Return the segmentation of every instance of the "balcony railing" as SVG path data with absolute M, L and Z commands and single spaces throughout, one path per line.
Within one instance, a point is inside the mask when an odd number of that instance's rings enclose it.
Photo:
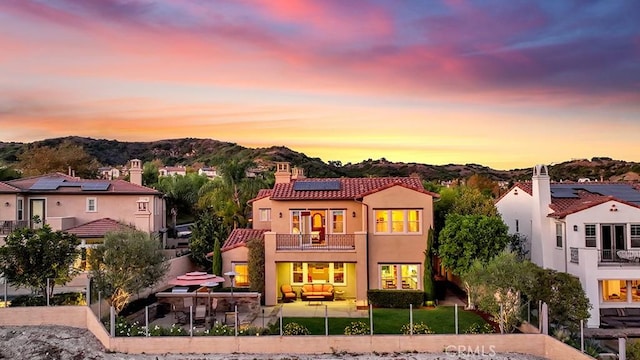
M 7 235 L 17 229 L 24 228 L 28 227 L 28 221 L 16 221 L 4 220 L 0 220 L 0 235 Z
M 323 235 L 315 234 L 276 234 L 276 250 L 299 250 L 304 251 L 309 250 L 316 251 L 321 250 L 332 251 L 355 250 L 355 235 L 351 234 L 327 234 Z
M 640 250 L 622 250 L 602 249 L 598 250 L 599 256 L 599 263 L 604 264 L 623 264 L 636 265 L 640 266 Z

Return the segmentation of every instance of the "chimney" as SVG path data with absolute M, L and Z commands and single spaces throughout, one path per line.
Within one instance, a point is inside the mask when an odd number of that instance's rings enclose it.
M 291 173 L 290 164 L 287 162 L 277 162 L 276 164 L 275 181 L 276 184 L 281 183 L 290 183 L 291 181 Z
M 131 160 L 130 161 L 130 182 L 137 185 L 141 185 L 142 187 L 142 171 L 141 160 L 137 159 L 133 159 Z
M 297 167 L 293 167 L 292 172 L 291 180 L 303 179 L 305 178 L 304 171 L 304 169 L 302 168 Z
M 532 185 L 532 195 L 533 199 L 532 218 L 532 222 L 531 257 L 533 261 L 545 268 L 551 267 L 551 255 L 552 246 L 555 246 L 555 242 L 550 243 L 551 237 L 550 226 L 547 217 L 550 211 L 551 198 L 550 183 L 550 179 L 547 166 L 543 165 L 537 165 L 533 168 Z

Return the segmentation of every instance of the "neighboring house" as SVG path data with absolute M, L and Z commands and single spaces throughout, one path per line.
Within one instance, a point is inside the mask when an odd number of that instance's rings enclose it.
M 198 174 L 206 176 L 208 178 L 213 179 L 220 176 L 217 170 L 217 168 L 213 167 L 203 167 L 198 170 Z
M 100 167 L 98 170 L 101 177 L 101 178 L 111 180 L 120 178 L 121 174 L 121 172 L 118 168 L 112 167 Z
M 304 284 L 332 284 L 337 294 L 356 300 L 358 306 L 367 306 L 367 289 L 422 289 L 423 262 L 428 230 L 433 224 L 433 201 L 438 195 L 425 190 L 419 178 L 305 178 L 302 170 L 294 168 L 292 172 L 288 163 L 277 163 L 274 189 L 261 190 L 251 202 L 253 209 L 253 229 L 235 229 L 223 245 L 223 272 L 234 270 L 238 274 L 246 272 L 247 254 L 246 242 L 253 238 L 262 237 L 265 242 L 265 305 L 277 304 L 281 285 L 291 285 L 298 295 Z
M 578 277 L 593 307 L 587 326 L 599 328 L 602 309 L 619 308 L 640 308 L 640 193 L 639 184 L 601 182 L 551 183 L 546 165 L 535 165 L 531 183 L 516 183 L 504 196 L 497 201 L 496 205 L 511 233 L 520 233 L 529 239 L 531 260 L 542 267 L 572 274 Z
M 159 176 L 166 177 L 164 176 L 169 176 L 178 175 L 185 176 L 186 174 L 186 167 L 180 166 L 163 166 L 163 167 L 159 169 Z
M 81 241 L 80 248 L 81 254 L 74 267 L 80 270 L 85 271 L 90 270 L 86 261 L 91 249 L 98 245 L 103 243 L 104 239 L 106 233 L 119 230 L 128 229 L 134 229 L 134 227 L 112 219 L 110 218 L 102 218 L 77 226 L 65 230 L 65 232 L 75 235 Z
M 165 229 L 165 201 L 161 193 L 153 189 L 142 186 L 142 172 L 140 160 L 132 160 L 131 182 L 120 180 L 92 180 L 73 177 L 58 173 L 0 182 L 0 236 L 3 237 L 17 227 L 30 227 L 35 228 L 47 223 L 54 230 L 67 230 L 99 219 L 110 218 L 126 224 L 131 224 L 141 231 L 157 234 Z

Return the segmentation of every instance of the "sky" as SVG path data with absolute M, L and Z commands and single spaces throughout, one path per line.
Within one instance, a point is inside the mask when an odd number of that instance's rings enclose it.
M 476 163 L 503 170 L 598 156 L 640 162 L 640 1 L 621 0 L 505 1 L 417 0 L 397 1 L 333 0 L 311 1 L 289 0 L 42 0 L 1 0 L 0 7 L 0 141 L 28 142 L 70 135 L 125 141 L 147 141 L 188 137 L 216 139 L 251 147 L 285 146 L 325 161 L 358 162 L 371 159 L 432 164 Z

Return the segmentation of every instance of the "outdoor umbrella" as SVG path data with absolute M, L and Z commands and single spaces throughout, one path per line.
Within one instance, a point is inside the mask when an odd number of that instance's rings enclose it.
M 220 283 L 226 280 L 222 277 L 218 276 L 214 274 L 210 274 L 205 272 L 190 272 L 183 275 L 177 276 L 176 278 L 169 281 L 168 284 L 176 286 L 189 286 L 200 285 L 204 283 L 209 283 L 213 282 Z

